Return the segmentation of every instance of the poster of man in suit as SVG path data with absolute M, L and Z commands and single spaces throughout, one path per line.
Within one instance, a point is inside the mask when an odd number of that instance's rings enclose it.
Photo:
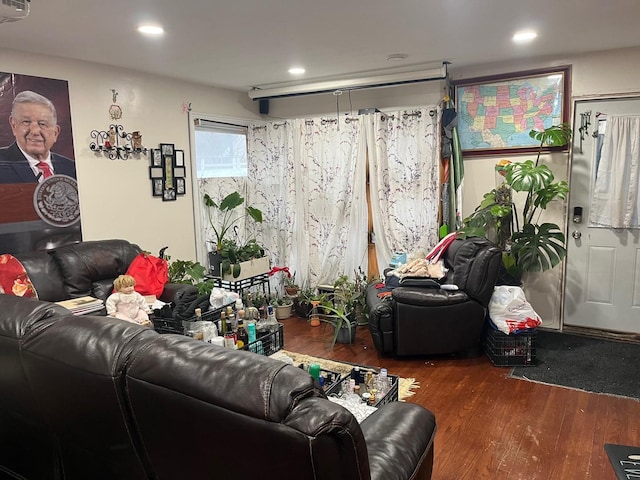
M 0 253 L 18 253 L 51 248 L 81 240 L 80 214 L 68 88 L 67 81 L 0 72 L 0 196 L 3 200 L 3 207 L 0 211 Z

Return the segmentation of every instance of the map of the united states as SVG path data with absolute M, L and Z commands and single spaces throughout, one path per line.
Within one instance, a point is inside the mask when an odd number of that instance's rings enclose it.
M 460 141 L 463 150 L 491 149 L 530 146 L 536 146 L 537 142 L 529 137 L 529 131 L 533 129 L 540 130 L 561 123 L 562 109 L 562 77 L 553 78 L 544 76 L 482 85 L 462 86 L 458 88 L 458 105 Z

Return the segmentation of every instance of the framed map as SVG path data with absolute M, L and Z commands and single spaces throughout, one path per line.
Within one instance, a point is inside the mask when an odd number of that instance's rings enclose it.
M 479 155 L 495 155 L 534 152 L 538 150 L 539 143 L 530 137 L 529 133 L 532 129 L 539 130 L 555 125 L 568 122 L 570 93 L 569 89 L 570 66 L 551 69 L 525 71 L 506 75 L 474 78 L 454 82 L 459 137 L 464 156 Z

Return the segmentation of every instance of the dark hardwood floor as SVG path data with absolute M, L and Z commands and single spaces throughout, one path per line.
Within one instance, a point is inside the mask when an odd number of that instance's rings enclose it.
M 603 448 L 604 442 L 640 446 L 640 401 L 595 394 L 508 378 L 509 367 L 495 367 L 484 354 L 471 358 L 425 358 L 399 359 L 380 356 L 375 349 L 367 327 L 358 327 L 354 345 L 337 344 L 332 351 L 330 345 L 330 326 L 310 327 L 307 321 L 296 317 L 280 321 L 284 324 L 284 348 L 291 351 L 336 360 L 387 368 L 390 374 L 415 378 L 421 385 L 407 401 L 423 405 L 435 414 L 438 426 L 435 442 L 434 480 L 570 480 L 574 479 L 615 480 L 615 475 Z

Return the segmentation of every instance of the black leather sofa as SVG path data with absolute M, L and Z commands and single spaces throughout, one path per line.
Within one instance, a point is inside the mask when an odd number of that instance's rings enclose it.
M 124 274 L 135 257 L 142 251 L 140 247 L 125 240 L 116 239 L 78 242 L 53 249 L 14 254 L 24 267 L 38 295 L 38 299 L 53 302 L 86 296 L 92 296 L 105 301 L 113 289 L 113 282 L 119 275 Z M 188 285 L 168 283 L 159 299 L 167 303 L 174 301 L 176 294 L 181 291 L 196 291 L 195 287 Z
M 369 327 L 376 350 L 385 355 L 406 356 L 451 354 L 464 354 L 480 352 L 480 343 L 488 306 L 499 274 L 502 250 L 484 238 L 473 237 L 453 240 L 443 256 L 445 266 L 448 270 L 444 279 L 439 282 L 456 285 L 459 290 L 447 290 L 439 288 L 439 284 L 431 279 L 414 279 L 391 290 L 391 296 L 380 298 L 375 284 L 369 285 L 365 293 L 369 316 Z
M 436 426 L 433 414 L 417 404 L 394 402 L 384 405 L 359 425 L 349 411 L 330 401 L 306 372 L 282 362 L 248 352 L 228 350 L 181 335 L 160 335 L 153 330 L 110 317 L 74 316 L 55 304 L 0 294 L 0 477 L 38 480 L 61 479 L 214 479 L 255 480 L 430 479 Z

